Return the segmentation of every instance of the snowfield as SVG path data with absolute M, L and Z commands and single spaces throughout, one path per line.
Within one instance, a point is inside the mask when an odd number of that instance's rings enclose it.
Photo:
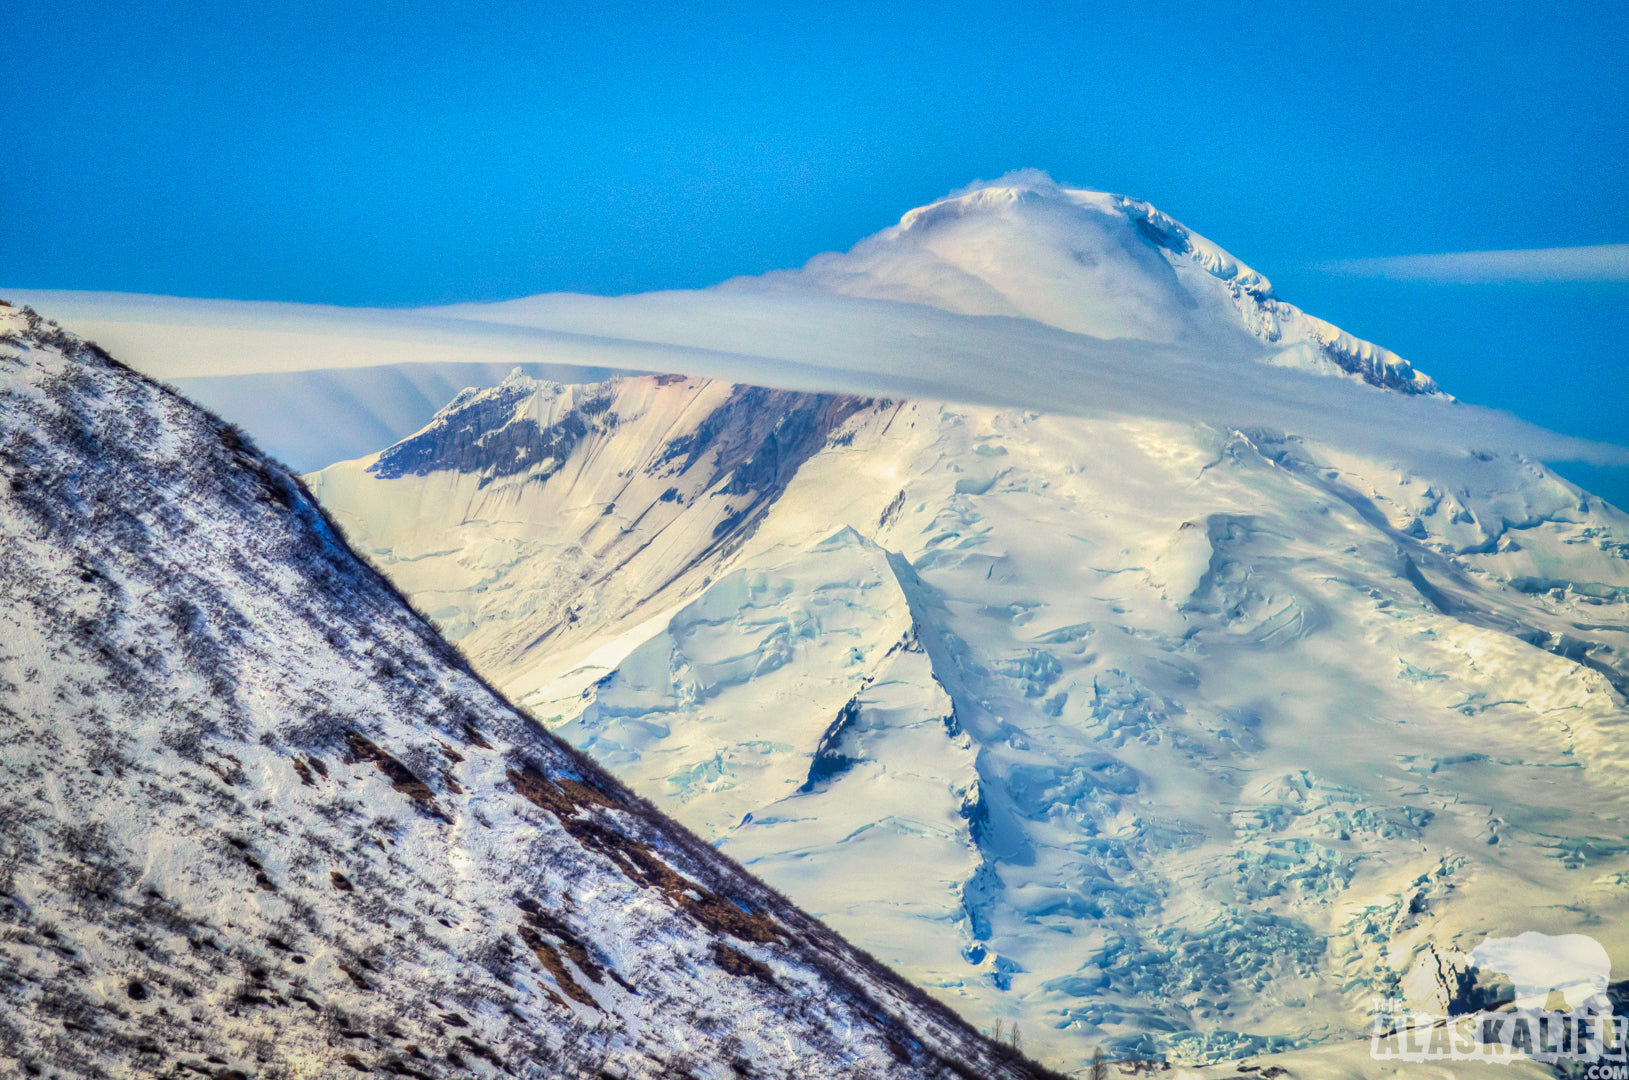
M 754 433 L 754 390 L 652 376 L 572 388 L 515 377 L 497 389 L 465 395 L 426 430 L 377 457 L 316 473 L 310 483 L 364 551 L 532 713 L 708 839 L 982 1025 L 1017 1022 L 1048 1061 L 1080 1063 L 1105 1038 L 1120 1054 L 1204 1061 L 1362 1036 L 1374 997 L 1405 993 L 1422 1008 L 1448 1007 L 1454 960 L 1494 932 L 1582 930 L 1624 954 L 1626 730 L 1625 519 L 1534 464 L 1503 456 L 1457 462 L 1466 487 L 1280 434 L 1228 432 L 1156 421 L 1092 421 L 1011 410 L 800 396 L 766 411 L 789 422 Z M 538 419 L 535 464 L 508 448 L 528 415 Z M 796 417 L 852 413 L 814 445 Z M 554 441 L 578 401 L 594 402 L 573 446 Z M 479 441 L 502 450 L 473 472 L 445 463 L 440 449 L 479 462 Z

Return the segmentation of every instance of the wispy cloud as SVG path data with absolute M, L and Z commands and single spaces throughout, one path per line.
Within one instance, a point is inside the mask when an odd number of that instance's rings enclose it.
M 1315 264 L 1317 269 L 1338 275 L 1440 283 L 1498 283 L 1629 282 L 1629 243 L 1578 247 L 1460 252 L 1332 261 Z

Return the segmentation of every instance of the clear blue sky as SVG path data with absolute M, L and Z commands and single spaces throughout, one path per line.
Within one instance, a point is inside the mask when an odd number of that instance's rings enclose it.
M 9 0 L 0 155 L 0 281 L 8 285 L 385 305 L 504 298 L 557 289 L 605 293 L 692 286 L 799 263 L 891 224 L 902 212 L 973 180 L 1032 165 L 1068 182 L 1145 197 L 1270 275 L 1283 297 L 1410 357 L 1457 393 L 1568 431 L 1629 444 L 1629 284 L 1451 285 L 1361 280 L 1314 269 L 1332 258 L 1629 243 L 1629 4 L 1258 3 L 693 5 L 369 2 L 230 5 Z

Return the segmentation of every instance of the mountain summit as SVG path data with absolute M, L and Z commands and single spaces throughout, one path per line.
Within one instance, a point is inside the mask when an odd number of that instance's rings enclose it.
M 801 271 L 767 276 L 782 285 L 807 284 L 838 294 L 919 303 L 962 314 L 1020 317 L 1092 337 L 1223 349 L 1227 332 L 1241 330 L 1278 350 L 1303 349 L 1302 365 L 1331 364 L 1370 383 L 1414 393 L 1439 393 L 1437 385 L 1391 351 L 1358 339 L 1275 298 L 1269 280 L 1221 248 L 1145 202 L 1119 195 L 1059 186 L 1043 175 L 1029 170 L 907 212 L 897 225 L 862 241 L 847 253 L 816 256 Z

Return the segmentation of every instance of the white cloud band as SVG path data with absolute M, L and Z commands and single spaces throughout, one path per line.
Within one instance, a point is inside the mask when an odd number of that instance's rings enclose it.
M 1578 247 L 1444 253 L 1333 261 L 1317 264 L 1318 269 L 1338 275 L 1440 283 L 1498 283 L 1629 282 L 1629 243 Z

